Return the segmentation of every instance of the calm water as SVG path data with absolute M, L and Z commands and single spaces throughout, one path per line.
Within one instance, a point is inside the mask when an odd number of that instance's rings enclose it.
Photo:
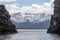
M 48 30 L 44 29 L 45 30 L 39 29 L 40 30 L 34 29 L 28 29 L 30 30 L 26 29 L 18 29 L 18 33 L 14 34 L 1 35 L 0 36 L 0 40 L 60 40 L 60 36 L 59 36 L 55 34 L 49 34 L 45 32 Z

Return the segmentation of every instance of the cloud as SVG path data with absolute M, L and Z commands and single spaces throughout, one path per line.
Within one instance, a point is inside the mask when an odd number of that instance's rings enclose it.
M 53 11 L 53 8 L 50 4 L 46 3 L 43 5 L 33 4 L 30 6 L 25 6 L 20 9 L 20 12 L 25 13 L 36 13 L 34 14 L 39 13 L 51 13 L 52 15 Z
M 34 14 L 39 13 L 46 13 L 53 14 L 54 12 L 54 6 L 53 1 L 55 0 L 51 0 L 51 2 L 47 3 L 42 4 L 44 5 L 33 4 L 29 6 L 25 6 L 21 7 L 17 6 L 17 4 L 7 4 L 6 7 L 7 9 L 10 13 L 11 14 L 18 12 L 25 13 L 36 13 Z
M 10 2 L 15 1 L 17 0 L 0 0 L 0 2 Z
M 7 10 L 8 10 L 10 14 L 16 13 L 20 11 L 19 7 L 15 4 L 8 4 L 6 5 L 5 5 Z
M 25 6 L 20 9 L 20 12 L 25 13 L 36 13 L 34 14 L 39 13 L 46 13 L 53 14 L 54 12 L 54 0 L 50 0 L 52 1 L 48 3 L 44 3 L 43 5 L 33 4 L 29 6 Z

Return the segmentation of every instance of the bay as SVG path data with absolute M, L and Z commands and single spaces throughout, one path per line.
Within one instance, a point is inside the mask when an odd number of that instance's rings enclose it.
M 55 34 L 51 34 L 47 33 L 47 29 L 17 29 L 18 33 L 14 34 L 10 34 L 0 35 L 0 40 L 60 40 L 60 36 Z

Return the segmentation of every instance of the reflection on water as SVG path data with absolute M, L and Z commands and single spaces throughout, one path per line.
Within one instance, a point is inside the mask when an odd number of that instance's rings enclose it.
M 50 34 L 46 33 L 46 30 L 29 30 L 26 29 L 22 30 L 18 30 L 18 33 L 14 34 L 1 35 L 0 36 L 0 40 L 60 40 L 60 36 L 55 34 Z
M 0 35 L 0 40 L 7 40 L 11 39 L 11 36 L 7 34 L 8 35 L 4 34 L 6 35 Z

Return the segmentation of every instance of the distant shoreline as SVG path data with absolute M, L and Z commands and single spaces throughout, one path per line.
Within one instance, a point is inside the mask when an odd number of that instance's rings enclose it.
M 18 29 L 41 29 L 39 28 L 15 28 Z M 49 29 L 47 28 L 40 28 L 43 29 Z

